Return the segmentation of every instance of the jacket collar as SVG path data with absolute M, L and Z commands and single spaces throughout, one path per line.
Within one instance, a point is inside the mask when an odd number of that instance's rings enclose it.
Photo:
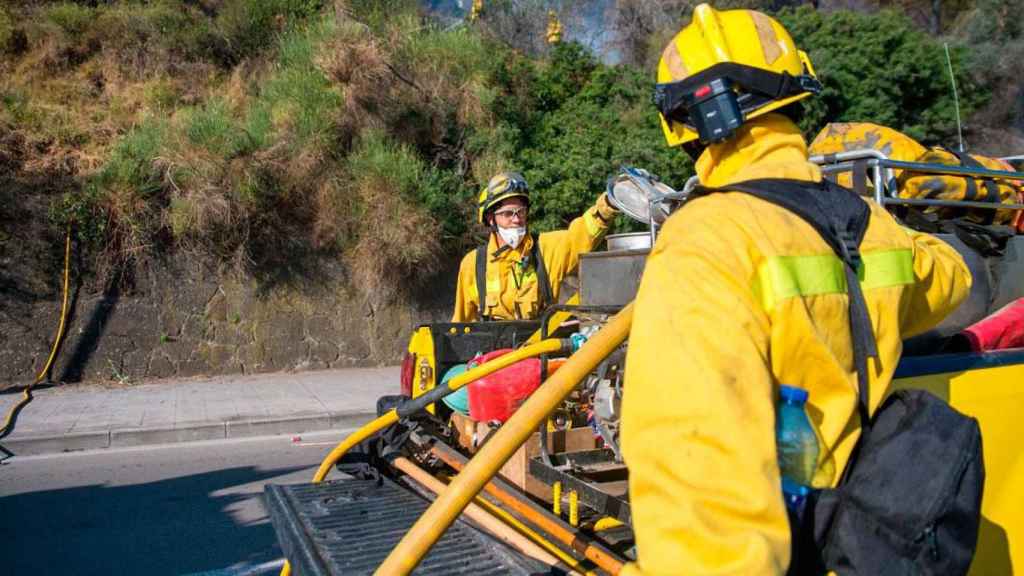
M 764 178 L 786 178 L 811 181 L 821 181 L 821 172 L 817 166 L 808 162 L 807 145 L 798 127 L 786 117 L 779 114 L 770 113 L 754 119 L 742 126 L 733 137 L 724 142 L 708 146 L 698 159 L 695 168 L 702 184 L 711 187 L 720 187 L 740 181 Z

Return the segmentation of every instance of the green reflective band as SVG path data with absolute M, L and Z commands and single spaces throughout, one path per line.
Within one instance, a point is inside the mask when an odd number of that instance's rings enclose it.
M 755 290 L 765 310 L 770 312 L 777 303 L 788 298 L 846 292 L 846 282 L 842 262 L 834 254 L 806 256 L 781 256 L 768 258 L 760 267 Z M 908 249 L 895 249 L 862 254 L 862 266 L 858 274 L 864 290 L 914 283 L 912 252 Z
M 870 289 L 913 284 L 915 280 L 913 265 L 913 257 L 911 249 L 895 249 L 868 253 L 862 256 L 864 264 L 859 274 L 861 284 L 864 289 Z
M 600 224 L 592 213 L 589 210 L 583 214 L 583 218 L 587 231 L 588 235 L 595 238 L 604 232 L 604 227 Z M 594 210 L 595 214 L 596 210 Z

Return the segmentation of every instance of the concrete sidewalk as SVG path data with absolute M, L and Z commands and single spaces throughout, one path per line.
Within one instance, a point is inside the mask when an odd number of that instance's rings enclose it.
M 293 434 L 311 431 L 354 428 L 375 417 L 376 400 L 379 396 L 399 393 L 399 367 L 387 367 L 218 377 L 202 379 L 172 380 L 117 388 L 89 385 L 67 385 L 35 390 L 32 401 L 19 413 L 13 433 L 0 440 L 0 446 L 17 456 L 65 451 L 281 434 Z M 20 392 L 0 394 L 0 418 L 5 418 L 8 410 L 23 398 Z

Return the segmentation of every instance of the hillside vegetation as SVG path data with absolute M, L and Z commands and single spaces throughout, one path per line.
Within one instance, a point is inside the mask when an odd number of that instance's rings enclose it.
M 639 165 L 680 187 L 693 168 L 685 154 L 666 148 L 650 98 L 653 73 L 634 64 L 607 65 L 578 44 L 567 42 L 554 47 L 518 44 L 485 18 L 471 24 L 440 24 L 410 1 L 224 0 L 138 0 L 117 2 L 20 2 L 0 8 L 0 218 L 4 223 L 4 258 L 18 257 L 11 235 L 44 230 L 54 239 L 71 222 L 80 241 L 83 268 L 97 284 L 109 281 L 127 268 L 184 255 L 241 271 L 264 285 L 308 281 L 319 261 L 340 261 L 364 290 L 386 295 L 434 277 L 446 262 L 477 242 L 473 210 L 476 192 L 496 170 L 521 169 L 535 192 L 531 222 L 540 230 L 560 227 L 591 203 L 620 164 Z M 957 129 L 943 46 L 900 11 L 823 13 L 803 6 L 778 14 L 816 65 L 827 91 L 808 108 L 803 127 L 811 136 L 829 120 L 868 120 L 892 125 L 928 143 L 951 143 Z M 996 3 L 981 3 L 964 12 L 950 33 L 964 116 L 979 119 L 974 134 L 1019 122 L 1018 75 L 1021 22 Z M 498 2 L 492 9 L 494 21 L 518 3 Z

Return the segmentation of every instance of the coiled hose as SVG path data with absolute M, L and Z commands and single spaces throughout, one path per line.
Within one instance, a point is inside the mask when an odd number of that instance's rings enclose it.
M 627 338 L 631 326 L 633 307 L 631 303 L 617 314 L 535 392 L 527 400 L 497 431 L 410 529 L 377 570 L 376 574 L 389 575 L 405 575 L 412 571 L 462 511 L 499 469 L 538 427 L 541 422 L 575 387 L 582 379 Z
M 52 345 L 50 354 L 45 364 L 34 380 L 23 390 L 23 398 L 9 410 L 4 424 L 0 431 L 0 439 L 6 437 L 10 432 L 15 415 L 32 399 L 31 391 L 33 387 L 46 379 L 56 357 L 65 330 L 68 311 L 70 267 L 71 243 L 71 225 L 69 224 L 66 231 L 65 248 L 65 258 L 63 278 L 63 298 L 60 319 L 57 333 Z

